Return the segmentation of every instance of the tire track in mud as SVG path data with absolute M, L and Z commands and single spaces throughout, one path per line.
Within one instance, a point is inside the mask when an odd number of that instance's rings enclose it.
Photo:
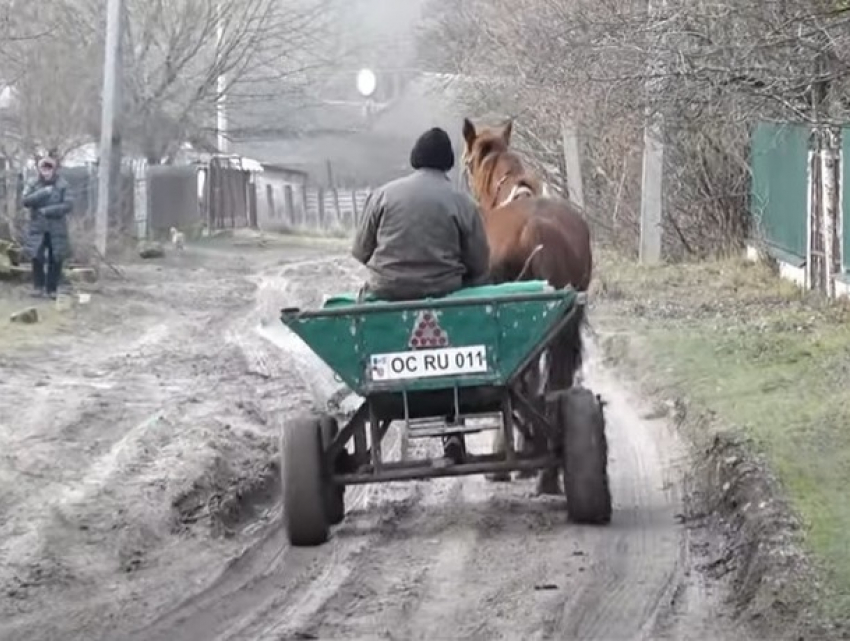
M 665 489 L 669 483 L 663 478 L 669 471 L 669 463 L 657 450 L 657 445 L 638 430 L 629 435 L 629 411 L 617 402 L 608 406 L 609 440 L 614 467 L 629 471 L 628 477 L 614 475 L 612 490 L 617 501 L 615 516 L 609 529 L 598 538 L 589 554 L 595 562 L 588 570 L 589 579 L 563 608 L 553 625 L 552 632 L 559 632 L 570 638 L 622 638 L 623 631 L 628 631 L 630 640 L 643 637 L 664 597 L 675 583 L 679 570 L 681 529 L 675 525 L 675 516 L 679 508 L 678 496 Z M 591 378 L 598 392 L 605 395 L 605 386 L 597 379 Z
M 33 348 L 8 360 L 15 369 L 0 390 L 11 398 L 32 385 L 45 402 L 17 415 L 15 429 L 2 431 L 4 455 L 21 459 L 8 461 L 4 473 L 26 475 L 27 468 L 44 461 L 40 481 L 11 497 L 2 528 L 2 550 L 11 561 L 0 574 L 11 598 L 3 603 L 2 634 L 6 638 L 36 639 L 55 634 L 54 625 L 71 638 L 101 639 L 101 627 L 113 616 L 111 603 L 134 593 L 147 576 L 138 573 L 140 581 L 123 580 L 159 556 L 155 546 L 168 538 L 170 503 L 161 496 L 187 480 L 174 477 L 183 467 L 206 466 L 205 456 L 213 455 L 193 421 L 210 423 L 207 403 L 197 395 L 199 383 L 207 377 L 211 392 L 228 387 L 226 379 L 239 376 L 239 360 L 230 348 L 204 342 L 240 304 L 240 295 L 247 291 L 242 275 L 219 272 L 195 290 L 192 282 L 179 284 L 189 290 L 179 304 L 157 308 L 171 293 L 159 283 L 163 276 L 150 277 L 158 268 L 145 266 L 135 289 L 126 292 L 109 285 L 95 304 L 100 308 L 80 333 L 68 333 L 56 338 L 48 356 Z M 202 443 L 184 453 L 180 449 L 187 421 Z M 44 620 L 38 607 L 43 597 L 50 601 L 55 621 Z M 111 597 L 97 587 L 102 583 L 115 585 Z M 232 297 L 228 301 L 218 294 L 220 286 Z
M 287 544 L 278 509 L 275 523 L 264 532 L 262 538 L 231 562 L 214 582 L 196 595 L 183 602 L 174 610 L 136 632 L 130 639 L 141 641 L 171 641 L 203 639 L 259 639 L 257 627 L 264 630 L 270 621 L 304 621 L 330 597 L 354 569 L 351 559 L 374 545 L 374 538 L 393 524 L 417 502 L 417 485 L 394 486 L 383 487 L 379 498 L 374 496 L 376 489 L 364 486 L 346 492 L 347 514 L 345 523 L 336 529 L 334 538 L 324 547 L 309 549 L 292 548 Z M 397 455 L 398 439 L 389 439 L 388 455 Z M 381 505 L 370 506 L 374 501 Z
M 335 531 L 330 545 L 309 551 L 311 561 L 324 568 L 265 602 L 263 606 L 240 610 L 239 626 L 204 638 L 273 640 L 294 638 L 479 639 L 660 639 L 659 617 L 663 618 L 666 638 L 740 638 L 714 619 L 718 613 L 706 596 L 683 583 L 688 562 L 685 531 L 674 520 L 681 505 L 677 485 L 683 453 L 662 425 L 639 419 L 633 399 L 626 397 L 607 372 L 589 371 L 588 382 L 607 398 L 615 511 L 614 522 L 606 529 L 568 525 L 561 498 L 531 496 L 532 481 L 490 485 L 481 476 L 416 483 L 419 495 L 399 514 L 386 516 L 378 536 L 363 530 L 359 514 Z M 690 601 L 687 615 L 674 612 L 671 605 L 687 591 Z M 187 621 L 186 633 L 172 639 L 188 639 L 202 632 Z M 353 536 L 360 542 L 340 553 Z M 470 441 L 482 447 L 481 436 Z
M 226 339 L 257 323 L 257 310 L 243 299 L 251 297 L 250 264 L 239 257 L 223 263 L 217 254 L 215 269 L 189 269 L 173 289 L 167 281 L 177 273 L 143 264 L 141 282 L 108 287 L 100 300 L 98 323 L 81 333 L 57 337 L 57 348 L 45 359 L 36 349 L 4 359 L 4 366 L 15 367 L 15 376 L 0 383 L 0 398 L 9 397 L 9 410 L 20 401 L 20 390 L 27 390 L 27 401 L 16 414 L 17 430 L 0 424 L 4 459 L 0 474 L 24 475 L 38 464 L 39 452 L 59 448 L 63 456 L 32 475 L 32 491 L 4 492 L 5 531 L 0 543 L 0 579 L 6 581 L 1 605 L 0 637 L 31 640 L 61 636 L 70 639 L 115 639 L 131 618 L 199 588 L 231 542 L 209 540 L 202 530 L 212 508 L 202 494 L 228 490 L 216 487 L 216 475 L 230 477 L 248 457 L 261 455 L 264 406 L 298 406 L 306 395 L 303 391 L 292 394 L 295 372 L 288 371 L 272 384 L 264 378 L 255 385 L 245 371 L 245 360 L 269 346 L 250 330 L 243 341 Z M 186 514 L 202 528 L 172 540 L 169 514 L 185 508 L 162 496 L 184 485 L 187 494 L 200 493 L 199 515 Z M 250 531 L 273 515 L 257 512 L 240 537 L 251 540 Z M 53 616 L 47 621 L 39 612 L 42 599 L 49 600 Z M 195 478 L 175 476 L 187 468 L 209 470 Z M 218 456 L 235 459 L 233 469 L 219 469 Z M 8 518 L 11 509 L 28 517 L 20 526 Z M 249 493 L 236 500 L 253 501 Z M 198 443 L 185 449 L 187 438 Z M 34 396 L 45 401 L 34 406 Z
M 369 549 L 358 556 L 357 571 L 305 628 L 288 627 L 285 635 L 252 637 L 257 639 L 292 638 L 299 634 L 314 638 L 473 639 L 522 638 L 639 639 L 659 603 L 657 595 L 671 585 L 670 568 L 676 568 L 678 548 L 670 559 L 657 554 L 639 559 L 652 546 L 640 545 L 659 530 L 676 528 L 672 518 L 666 524 L 651 510 L 646 519 L 619 518 L 607 529 L 568 526 L 561 499 L 531 497 L 532 482 L 492 485 L 480 478 L 433 481 L 425 490 L 421 504 Z M 614 490 L 626 495 L 631 479 L 615 478 Z M 651 504 L 638 502 L 635 507 L 652 508 Z
M 280 520 L 280 505 L 276 511 L 276 523 L 234 561 L 206 588 L 131 637 L 146 641 L 209 638 L 254 639 L 250 630 L 259 611 L 277 615 L 283 611 L 297 617 L 321 606 L 321 593 L 302 589 L 304 585 L 318 583 L 325 588 L 344 581 L 350 570 L 346 560 L 370 544 L 369 532 L 379 532 L 387 523 L 395 521 L 413 500 L 416 484 L 391 487 L 364 486 L 348 488 L 345 496 L 349 514 L 330 545 L 319 550 L 292 549 L 286 543 Z M 226 332 L 226 339 L 241 350 L 250 370 L 271 381 L 297 377 L 310 391 L 316 405 L 320 406 L 339 386 L 329 369 L 293 334 L 280 325 L 277 318 L 280 307 L 295 305 L 305 307 L 318 305 L 323 288 L 316 288 L 316 280 L 305 276 L 303 271 L 335 271 L 338 276 L 334 282 L 355 282 L 354 270 L 338 257 L 298 261 L 267 270 L 252 279 L 257 287 L 255 309 Z M 388 456 L 398 455 L 399 440 L 394 429 L 386 439 Z M 282 398 L 274 409 L 280 418 L 294 411 Z M 379 509 L 365 509 L 377 494 L 381 495 Z M 348 530 L 356 530 L 358 535 L 345 538 Z M 269 342 L 278 348 L 269 352 Z
M 244 535 L 247 546 L 217 575 L 177 585 L 193 594 L 132 634 L 88 637 L 145 641 L 277 641 L 290 638 L 481 639 L 630 639 L 741 638 L 714 621 L 720 609 L 687 579 L 689 568 L 686 531 L 674 521 L 681 504 L 678 488 L 682 452 L 661 423 L 639 419 L 640 404 L 621 389 L 608 371 L 590 366 L 586 382 L 607 399 L 615 521 L 607 528 L 568 525 L 562 497 L 532 497 L 533 480 L 494 485 L 478 477 L 348 488 L 346 518 L 324 547 L 297 550 L 286 545 L 278 504 L 251 536 Z M 309 407 L 300 393 L 291 399 L 286 392 L 299 384 L 322 398 L 339 386 L 316 357 L 282 328 L 265 333 L 258 320 L 269 319 L 276 328 L 278 307 L 296 302 L 303 307 L 318 305 L 324 289 L 316 283 L 334 281 L 334 290 L 353 282 L 357 274 L 345 259 L 334 257 L 292 262 L 257 275 L 255 308 L 216 330 L 245 360 L 248 371 L 256 374 L 255 401 L 266 413 L 279 414 Z M 487 445 L 479 435 L 469 441 L 479 451 Z M 398 447 L 397 431 L 391 429 L 387 445 Z M 177 582 L 182 568 L 174 567 L 168 573 Z M 269 350 L 269 340 L 284 350 Z

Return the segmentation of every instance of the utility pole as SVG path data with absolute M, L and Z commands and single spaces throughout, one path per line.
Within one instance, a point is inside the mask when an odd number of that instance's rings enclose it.
M 120 178 L 120 170 L 117 176 L 113 176 L 112 168 L 116 160 L 115 156 L 120 153 L 120 132 L 115 120 L 120 107 L 122 21 L 123 11 L 122 0 L 108 0 L 107 9 L 107 28 L 105 50 L 104 77 L 102 91 L 102 108 L 100 150 L 98 173 L 98 195 L 96 217 L 96 247 L 102 258 L 107 254 L 110 209 L 117 199 L 113 197 L 116 187 L 112 178 Z
M 225 73 L 222 70 L 217 77 L 217 93 L 216 110 L 217 132 L 217 145 L 220 153 L 227 153 L 229 147 L 227 135 L 228 129 L 228 122 L 226 104 L 226 96 L 227 82 Z M 224 19 L 222 1 L 217 2 L 217 48 L 219 56 L 222 55 L 224 40 Z M 220 67 L 224 62 L 220 59 L 216 61 Z
M 663 119 L 655 108 L 661 74 L 660 54 L 661 34 L 656 34 L 652 40 L 652 48 L 645 89 L 647 105 L 644 138 L 641 201 L 640 245 L 639 256 L 642 263 L 660 263 L 662 253 L 663 163 L 664 148 L 663 143 Z M 659 28 L 657 18 L 658 12 L 652 1 L 648 1 L 648 13 L 650 21 L 655 22 L 652 28 Z
M 577 132 L 574 124 L 571 120 L 563 119 L 561 124 L 563 152 L 568 193 L 569 199 L 583 209 L 584 207 L 583 184 L 581 170 L 580 155 Z
M 809 282 L 817 289 L 824 292 L 830 297 L 835 297 L 835 276 L 840 273 L 845 259 L 842 255 L 842 217 L 840 211 L 840 154 L 839 133 L 832 123 L 831 88 L 829 78 L 831 70 L 831 50 L 828 42 L 822 42 L 823 49 L 818 55 L 815 62 L 815 81 L 811 87 L 812 99 L 812 117 L 814 124 L 815 157 L 819 160 L 818 183 L 815 189 L 816 197 L 813 202 L 816 208 L 808 213 L 809 243 L 807 254 L 811 264 L 807 269 L 811 275 Z

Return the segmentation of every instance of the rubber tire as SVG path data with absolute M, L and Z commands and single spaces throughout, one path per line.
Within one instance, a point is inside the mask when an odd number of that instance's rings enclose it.
M 612 512 L 612 504 L 607 467 L 608 452 L 604 416 L 600 402 L 592 391 L 582 387 L 573 387 L 566 391 L 561 401 L 560 408 L 564 442 L 564 490 L 567 501 L 567 511 L 570 520 L 576 523 L 601 525 L 610 523 Z
M 324 502 L 327 519 L 330 525 L 336 525 L 340 523 L 344 520 L 345 512 L 345 504 L 344 500 L 345 486 L 333 484 L 330 479 L 330 473 L 334 470 L 326 470 L 326 477 L 324 489 L 325 497 Z M 325 415 L 320 418 L 320 426 L 323 451 L 330 445 L 339 432 L 338 422 L 333 416 Z
M 283 514 L 285 528 L 290 544 L 296 547 L 313 547 L 325 543 L 329 536 L 329 523 L 326 515 L 325 500 L 326 475 L 324 470 L 321 440 L 321 423 L 318 418 L 296 418 L 284 424 L 281 435 L 281 473 L 283 488 Z

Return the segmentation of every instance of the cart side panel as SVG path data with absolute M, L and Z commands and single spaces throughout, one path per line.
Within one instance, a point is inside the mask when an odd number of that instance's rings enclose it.
M 499 305 L 500 346 L 499 351 L 504 381 L 509 380 L 522 365 L 527 356 L 546 340 L 547 332 L 570 311 L 575 303 L 575 297 L 571 296 L 555 300 L 516 303 Z
M 431 306 L 409 311 L 382 315 L 364 320 L 361 325 L 361 338 L 365 355 L 372 355 L 405 352 L 421 348 L 412 344 L 420 324 L 432 317 L 443 343 L 432 347 L 453 348 L 483 344 L 487 350 L 487 374 L 483 376 L 475 375 L 458 376 L 464 385 L 477 385 L 498 380 L 500 376 L 500 363 L 498 358 L 500 333 L 495 305 L 479 305 L 472 302 L 468 305 L 442 308 Z M 364 386 L 373 389 L 369 369 L 369 358 L 363 359 Z M 405 389 L 420 389 L 421 380 L 408 380 L 403 383 Z M 446 377 L 436 377 L 442 381 L 438 386 L 446 387 Z
M 362 395 L 378 390 L 397 389 L 433 389 L 447 386 L 446 378 L 398 381 L 375 385 L 371 381 L 370 355 L 407 352 L 415 348 L 410 344 L 423 314 L 430 314 L 436 319 L 442 336 L 446 338 L 446 347 L 485 345 L 487 349 L 488 365 L 486 376 L 468 375 L 454 378 L 462 386 L 497 384 L 502 375 L 498 356 L 502 333 L 494 305 L 482 306 L 471 303 L 441 310 L 433 305 L 417 309 L 376 311 L 366 314 L 293 317 L 286 324 L 353 390 Z
M 371 304 L 367 312 L 359 305 L 330 314 L 314 313 L 285 318 L 285 322 L 352 389 L 362 395 L 384 392 L 411 392 L 459 387 L 503 386 L 535 349 L 546 340 L 547 333 L 569 312 L 575 302 L 575 294 L 569 290 L 528 299 L 495 298 L 488 300 L 457 301 L 450 305 L 442 305 L 440 301 L 425 301 L 407 306 Z M 378 380 L 373 373 L 371 356 L 415 352 L 427 354 L 428 350 L 414 343 L 419 328 L 430 319 L 434 320 L 441 343 L 428 346 L 446 349 L 479 346 L 486 348 L 486 370 L 471 373 Z
M 425 308 L 421 310 L 436 314 L 440 327 L 448 334 L 448 347 L 461 347 L 481 345 L 486 346 L 488 367 L 486 372 L 461 375 L 425 377 L 400 381 L 375 382 L 370 379 L 369 355 L 404 352 L 409 350 L 408 341 L 417 317 L 416 313 L 400 318 L 385 317 L 386 326 L 370 318 L 361 325 L 361 332 L 364 358 L 363 389 L 365 393 L 393 390 L 412 392 L 460 387 L 504 386 L 523 362 L 545 339 L 547 332 L 571 309 L 574 302 L 573 296 L 555 299 L 530 301 L 495 301 L 482 305 L 473 305 L 443 309 Z
M 361 382 L 365 357 L 362 350 L 358 327 L 362 319 L 358 316 L 337 316 L 293 318 L 287 321 L 287 326 L 308 345 L 313 352 L 331 369 L 339 376 L 348 387 L 356 392 L 361 393 Z

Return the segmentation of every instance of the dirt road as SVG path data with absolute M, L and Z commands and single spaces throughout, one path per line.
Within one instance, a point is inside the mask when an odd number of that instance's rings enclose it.
M 314 549 L 289 549 L 281 528 L 275 455 L 275 415 L 303 409 L 332 386 L 321 366 L 293 340 L 268 341 L 258 329 L 284 304 L 316 304 L 322 293 L 352 287 L 357 274 L 347 261 L 321 250 L 288 249 L 284 251 L 190 250 L 190 256 L 170 257 L 164 266 L 127 266 L 128 281 L 105 284 L 83 330 L 53 340 L 45 348 L 5 349 L 0 359 L 0 639 L 168 640 L 387 639 L 651 639 L 743 638 L 739 632 L 728 634 L 721 599 L 695 570 L 688 530 L 679 524 L 685 455 L 663 422 L 640 418 L 646 409 L 592 359 L 587 382 L 607 399 L 615 518 L 606 529 L 567 525 L 562 499 L 532 497 L 533 481 L 492 484 L 479 477 L 355 488 L 347 494 L 349 515 L 327 545 Z

